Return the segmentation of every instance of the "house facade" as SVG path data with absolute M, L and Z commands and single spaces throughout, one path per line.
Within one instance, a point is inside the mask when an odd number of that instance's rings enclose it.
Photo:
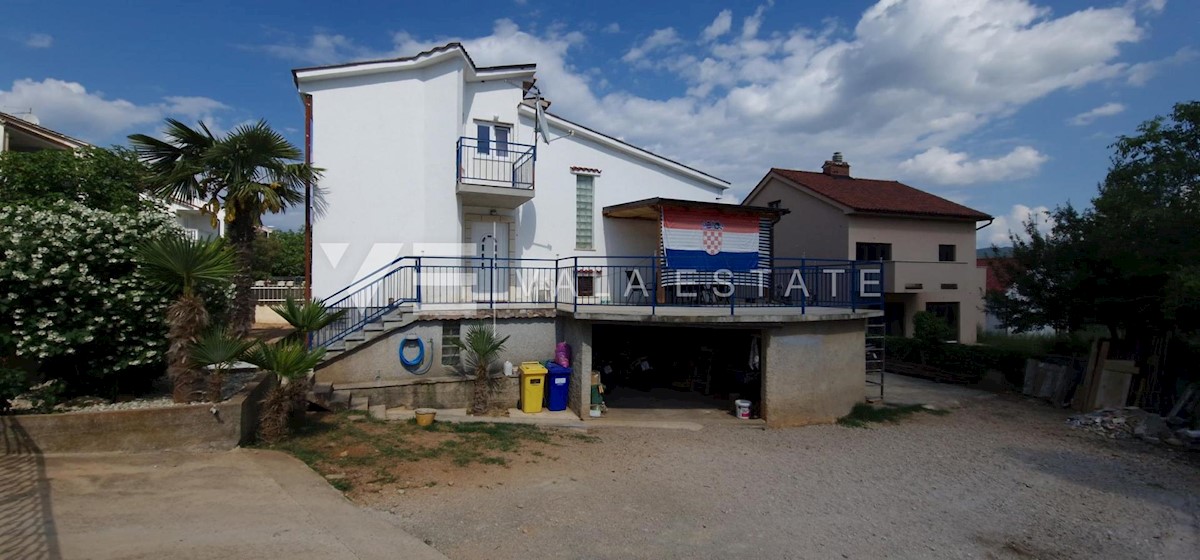
M 853 178 L 849 164 L 837 153 L 819 172 L 772 168 L 745 199 L 744 204 L 787 208 L 791 211 L 776 227 L 774 253 L 814 259 L 852 259 L 882 262 L 886 327 L 889 334 L 913 336 L 913 316 L 919 311 L 930 311 L 946 320 L 957 334 L 957 342 L 974 343 L 978 325 L 983 324 L 983 297 L 985 270 L 977 266 L 975 258 L 976 232 L 981 221 L 990 223 L 991 216 L 896 181 Z
M 551 359 L 558 341 L 571 345 L 570 408 L 583 419 L 591 417 L 593 372 L 608 385 L 644 383 L 713 395 L 746 395 L 771 425 L 832 421 L 864 398 L 864 324 L 883 300 L 873 291 L 883 271 L 842 259 L 819 266 L 775 265 L 769 251 L 774 228 L 786 210 L 738 205 L 726 195 L 727 181 L 555 114 L 540 93 L 533 64 L 479 67 L 460 44 L 453 43 L 408 57 L 298 69 L 292 71 L 306 114 L 307 158 L 322 170 L 323 211 L 311 220 L 311 291 L 328 305 L 347 312 L 341 321 L 317 334 L 313 343 L 326 347 L 331 357 L 317 371 L 318 386 L 331 397 L 358 407 L 462 407 L 469 396 L 455 342 L 475 322 L 486 321 L 510 339 L 503 359 L 515 363 Z M 515 381 L 510 380 L 501 399 L 515 398 Z

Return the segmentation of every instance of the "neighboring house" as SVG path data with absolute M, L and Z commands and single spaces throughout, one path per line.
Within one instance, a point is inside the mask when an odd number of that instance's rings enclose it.
M 959 342 L 975 343 L 977 326 L 983 323 L 984 270 L 976 266 L 974 254 L 978 222 L 991 222 L 991 216 L 896 181 L 855 178 L 839 152 L 817 172 L 772 168 L 745 199 L 744 204 L 785 208 L 791 211 L 776 227 L 775 254 L 816 259 L 854 259 L 866 261 L 883 261 L 886 323 L 889 334 L 913 335 L 913 314 L 925 310 L 941 316 L 954 328 Z
M 475 320 L 485 319 L 511 338 L 504 359 L 515 363 L 551 358 L 556 341 L 568 341 L 574 349 L 570 407 L 583 418 L 588 417 L 593 369 L 617 380 L 634 360 L 648 355 L 661 376 L 675 375 L 676 388 L 693 381 L 700 392 L 736 392 L 755 401 L 771 425 L 832 421 L 863 399 L 865 319 L 880 312 L 866 309 L 880 298 L 866 290 L 879 269 L 851 278 L 852 262 L 830 263 L 824 267 L 775 267 L 769 251 L 773 225 L 786 210 L 732 205 L 726 181 L 549 112 L 537 88 L 534 64 L 478 67 L 460 44 L 453 43 L 408 57 L 298 69 L 292 73 L 306 111 L 307 158 L 324 171 L 325 212 L 312 222 L 311 284 L 313 295 L 348 313 L 342 321 L 314 337 L 333 356 L 316 372 L 319 383 L 357 406 L 465 406 L 458 351 L 452 344 Z M 416 367 L 406 352 L 419 345 L 429 351 Z M 805 283 L 826 288 L 809 292 Z
M 41 126 L 35 116 L 31 114 L 20 116 L 0 112 L 0 152 L 12 151 L 17 152 L 31 152 L 45 150 L 72 150 L 88 146 L 87 143 Z
M 0 112 L 0 151 L 29 152 L 44 150 L 73 150 L 88 147 L 88 143 L 49 129 L 40 125 L 37 118 L 31 114 L 16 116 Z M 194 238 L 223 236 L 224 231 L 223 211 L 218 215 L 214 225 L 212 218 L 200 209 L 200 201 L 168 203 L 168 210 L 187 235 Z

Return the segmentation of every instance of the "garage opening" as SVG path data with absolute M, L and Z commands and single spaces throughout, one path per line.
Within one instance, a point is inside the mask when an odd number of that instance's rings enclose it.
M 760 329 L 704 328 L 700 327 L 605 325 L 593 324 L 593 367 L 600 372 L 605 391 L 606 417 L 617 419 L 652 420 L 673 420 L 734 419 L 735 400 L 749 400 L 751 418 L 759 418 L 762 387 L 762 338 Z

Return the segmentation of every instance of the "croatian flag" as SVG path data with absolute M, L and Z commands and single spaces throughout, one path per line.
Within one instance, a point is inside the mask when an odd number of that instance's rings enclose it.
M 748 271 L 758 268 L 759 220 L 757 215 L 725 213 L 715 210 L 664 208 L 662 212 L 662 226 L 663 244 L 668 268 L 714 271 L 724 269 L 735 271 Z

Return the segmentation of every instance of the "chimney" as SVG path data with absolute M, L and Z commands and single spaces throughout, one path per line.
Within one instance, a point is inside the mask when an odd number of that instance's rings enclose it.
M 850 177 L 850 165 L 844 161 L 843 156 L 841 152 L 834 152 L 831 160 L 825 161 L 822 167 L 823 173 L 830 176 Z

